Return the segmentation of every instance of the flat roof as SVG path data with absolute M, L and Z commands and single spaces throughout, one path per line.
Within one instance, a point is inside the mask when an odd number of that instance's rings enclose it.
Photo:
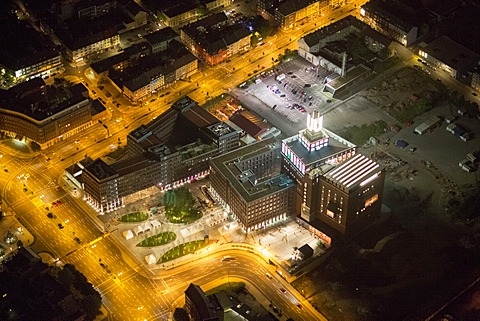
M 329 137 L 329 144 L 319 150 L 311 151 L 307 150 L 298 138 L 298 135 L 283 140 L 288 146 L 295 154 L 307 167 L 331 156 L 351 148 L 352 147 L 346 145 L 327 134 L 325 136 Z
M 336 185 L 340 185 L 344 190 L 350 190 L 358 186 L 374 180 L 382 169 L 379 164 L 367 157 L 361 154 L 357 154 L 341 163 L 324 175 L 326 179 L 332 182 Z
M 479 55 L 472 51 L 446 36 L 441 36 L 429 43 L 426 47 L 422 48 L 424 52 L 438 60 L 444 64 L 449 66 L 457 70 L 460 69 L 469 69 L 478 63 L 480 59 L 480 55 Z
M 117 174 L 113 169 L 102 160 L 100 158 L 95 160 L 86 166 L 85 169 L 87 171 L 100 181 L 109 177 L 113 176 Z
M 234 189 L 248 202 L 263 198 L 268 195 L 291 188 L 295 184 L 294 180 L 285 174 L 278 174 L 267 179 L 257 180 L 254 173 L 250 170 L 243 171 L 237 166 L 239 161 L 244 161 L 266 152 L 270 150 L 275 149 L 280 155 L 280 144 L 275 138 L 272 138 L 245 146 L 223 155 L 211 159 L 212 165 L 219 170 L 222 174 L 231 184 Z

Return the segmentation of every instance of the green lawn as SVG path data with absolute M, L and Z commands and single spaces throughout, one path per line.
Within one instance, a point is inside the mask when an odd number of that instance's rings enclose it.
M 370 137 L 375 137 L 384 133 L 387 127 L 387 123 L 383 121 L 376 121 L 376 122 L 366 125 L 347 127 L 342 131 L 340 132 L 340 136 L 343 137 L 353 143 L 360 146 L 366 143 Z
M 181 244 L 175 247 L 168 251 L 161 257 L 160 258 L 157 263 L 164 263 L 173 260 L 201 249 L 206 246 L 205 241 L 203 240 L 199 240 Z
M 166 207 L 166 211 L 165 213 L 168 220 L 172 223 L 183 223 L 185 224 L 196 221 L 202 217 L 202 213 L 199 211 L 192 209 L 184 211 L 174 207 Z
M 168 243 L 176 239 L 176 234 L 173 232 L 169 231 L 167 232 L 163 232 L 150 237 L 144 240 L 137 244 L 138 247 L 151 247 L 163 245 Z
M 133 212 L 135 213 L 130 213 L 122 216 L 119 220 L 122 222 L 140 222 L 144 221 L 148 219 L 148 214 L 143 212 Z

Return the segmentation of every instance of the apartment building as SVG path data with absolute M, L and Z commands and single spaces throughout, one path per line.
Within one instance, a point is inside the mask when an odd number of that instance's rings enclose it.
M 240 23 L 230 23 L 225 13 L 221 12 L 190 24 L 182 28 L 180 32 L 180 36 L 182 41 L 191 52 L 200 59 L 210 65 L 215 65 L 226 60 L 236 54 L 246 51 L 250 48 L 250 41 L 251 33 L 247 27 Z

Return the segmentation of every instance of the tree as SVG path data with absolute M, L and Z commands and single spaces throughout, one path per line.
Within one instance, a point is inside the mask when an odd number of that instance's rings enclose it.
M 35 152 L 37 152 L 41 150 L 41 146 L 37 143 L 35 141 L 31 141 L 30 144 L 31 149 Z
M 174 312 L 173 317 L 175 321 L 189 321 L 189 316 L 185 309 L 181 308 L 176 308 Z

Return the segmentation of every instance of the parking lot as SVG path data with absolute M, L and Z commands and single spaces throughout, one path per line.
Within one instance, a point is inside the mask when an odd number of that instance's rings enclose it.
M 248 87 L 244 92 L 247 94 L 255 97 L 278 114 L 286 118 L 292 123 L 304 123 L 307 113 L 316 110 L 326 110 L 329 104 L 332 100 L 331 94 L 323 92 L 323 79 L 328 75 L 324 74 L 322 67 L 318 69 L 303 59 L 300 58 L 291 60 L 279 66 L 277 71 L 263 78 L 259 77 L 256 82 Z M 256 111 L 257 106 L 249 106 Z

